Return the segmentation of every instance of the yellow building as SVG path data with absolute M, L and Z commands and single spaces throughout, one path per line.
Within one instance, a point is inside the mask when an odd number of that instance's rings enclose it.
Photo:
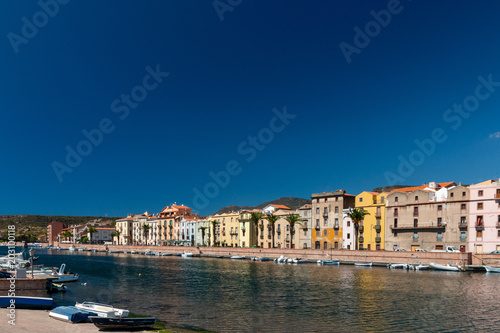
M 227 212 L 229 213 L 215 214 L 209 218 L 210 221 L 215 220 L 219 223 L 216 228 L 216 240 L 219 246 L 225 246 L 234 247 L 239 246 L 239 237 L 238 230 L 240 226 L 239 223 L 239 219 L 240 215 L 239 212 Z M 211 237 L 211 243 L 213 246 L 213 237 Z
M 286 218 L 290 213 L 300 217 L 299 212 L 288 209 L 279 209 L 274 212 L 274 215 L 279 216 L 279 219 L 275 222 L 274 243 L 275 248 L 299 248 L 300 244 L 300 239 L 301 231 L 303 234 L 303 222 L 297 222 L 294 227 L 294 234 L 292 235 L 290 226 Z M 259 232 L 258 245 L 262 248 L 272 248 L 272 228 L 268 220 L 267 220 L 264 215 L 259 224 Z
M 363 220 L 359 229 L 358 240 L 359 249 L 364 248 L 371 250 L 383 250 L 384 248 L 385 237 L 384 233 L 385 227 L 385 212 L 386 200 L 388 193 L 381 193 L 365 191 L 356 196 L 355 207 L 361 209 L 368 211 L 370 215 L 366 215 Z
M 253 223 L 250 218 L 252 213 L 259 212 L 263 212 L 260 210 L 245 210 L 240 212 L 239 217 L 238 241 L 240 247 L 251 247 L 256 245 L 255 238 L 255 227 Z

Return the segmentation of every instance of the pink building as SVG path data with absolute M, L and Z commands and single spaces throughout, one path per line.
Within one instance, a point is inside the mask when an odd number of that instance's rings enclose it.
M 476 184 L 470 186 L 469 233 L 469 251 L 477 253 L 488 253 L 496 250 L 500 251 L 500 181 L 490 180 Z

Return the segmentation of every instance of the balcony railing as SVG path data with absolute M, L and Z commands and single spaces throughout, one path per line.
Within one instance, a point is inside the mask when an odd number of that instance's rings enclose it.
M 380 231 L 381 229 L 381 225 L 375 225 L 374 228 L 376 231 Z
M 480 222 L 482 223 L 476 223 L 476 229 L 480 230 L 484 229 L 484 223 Z
M 460 222 L 459 224 L 459 228 L 467 228 L 467 223 L 465 222 Z
M 323 212 L 323 217 L 328 217 L 328 212 Z
M 320 225 L 318 224 L 316 224 L 315 229 L 319 230 L 320 229 Z
M 436 230 L 440 231 L 444 230 L 446 226 L 444 225 L 439 226 L 437 225 L 424 225 L 418 224 L 418 226 L 401 226 L 397 225 L 397 226 L 390 225 L 390 229 L 400 231 L 411 230 L 432 231 Z
M 334 229 L 339 229 L 339 224 L 337 223 L 338 224 L 334 224 Z
M 381 237 L 375 237 L 375 242 L 377 243 L 381 243 Z

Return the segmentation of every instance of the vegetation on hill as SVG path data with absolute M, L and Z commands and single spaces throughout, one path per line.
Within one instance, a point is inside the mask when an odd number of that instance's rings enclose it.
M 415 185 L 390 185 L 392 186 L 378 187 L 373 189 L 373 192 L 381 193 L 384 192 L 390 192 L 393 190 L 401 188 L 412 187 L 417 186 Z
M 224 207 L 218 210 L 215 214 L 219 214 L 226 213 L 233 211 L 245 210 L 258 209 L 262 209 L 268 205 L 271 204 L 284 205 L 294 210 L 299 208 L 305 204 L 311 203 L 310 199 L 297 198 L 293 197 L 285 197 L 263 203 L 256 206 L 237 206 L 233 205 Z

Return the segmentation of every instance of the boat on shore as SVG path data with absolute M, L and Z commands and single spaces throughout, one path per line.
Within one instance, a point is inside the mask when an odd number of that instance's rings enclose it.
M 156 318 L 152 317 L 125 318 L 108 318 L 97 316 L 89 316 L 90 321 L 97 327 L 101 330 L 144 330 L 153 328 Z
M 339 265 L 340 263 L 340 261 L 338 260 L 319 260 L 316 262 L 320 265 Z
M 359 263 L 354 263 L 354 266 L 357 267 L 372 267 L 372 264 L 374 263 L 370 262 L 357 262 Z
M 500 273 L 500 268 L 493 267 L 489 266 L 484 266 L 484 268 L 485 268 L 487 272 L 496 273 Z
M 55 308 L 49 313 L 49 317 L 62 321 L 74 323 L 89 322 L 89 316 L 97 316 L 96 313 L 80 309 L 73 306 L 60 306 Z
M 77 250 L 75 246 L 71 245 L 69 249 L 70 252 L 73 252 Z
M 12 303 L 14 303 L 16 308 L 29 309 L 48 309 L 52 308 L 53 302 L 53 298 L 42 297 L 20 296 L 0 296 L 0 308 L 7 308 Z
M 193 253 L 192 252 L 188 252 L 186 251 L 182 253 L 181 256 L 181 257 L 185 258 L 189 257 L 193 257 Z
M 246 258 L 243 256 L 233 255 L 235 256 L 231 256 L 230 259 L 237 260 L 243 260 Z
M 268 261 L 271 259 L 268 257 L 252 257 L 251 260 L 254 261 Z
M 443 265 L 434 263 L 430 263 L 429 266 L 431 268 L 435 270 L 446 271 L 451 271 L 458 272 L 462 269 L 461 268 L 460 266 L 454 266 L 447 264 L 448 265 Z
M 92 302 L 86 302 L 78 303 L 78 301 L 75 305 L 76 308 L 92 312 L 97 313 L 97 316 L 101 317 L 112 318 L 121 318 L 128 317 L 129 313 L 129 310 L 114 308 L 113 306 L 109 305 Z

